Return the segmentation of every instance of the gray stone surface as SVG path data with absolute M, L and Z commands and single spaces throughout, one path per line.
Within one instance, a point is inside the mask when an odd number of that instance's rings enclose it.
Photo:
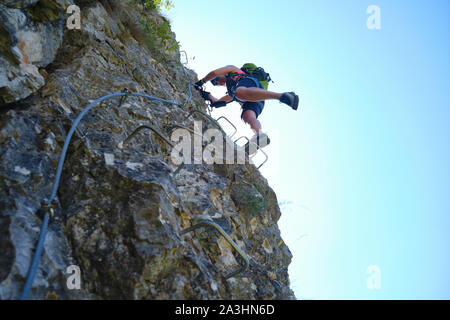
M 71 0 L 43 0 L 39 1 L 0 1 L 0 106 L 21 100 L 29 96 L 41 88 L 46 83 L 44 78 L 38 70 L 45 67 L 53 61 L 62 42 L 62 36 L 65 23 L 65 11 L 68 5 L 73 4 Z
M 83 118 L 72 140 L 64 166 L 55 215 L 50 221 L 43 254 L 31 292 L 31 299 L 43 299 L 56 296 L 60 299 L 296 299 L 290 289 L 287 268 L 291 259 L 291 253 L 281 238 L 277 223 L 280 216 L 276 195 L 254 165 L 188 165 L 174 177 L 175 165 L 170 161 L 168 145 L 147 131 L 141 132 L 127 143 L 121 143 L 138 125 L 151 124 L 170 137 L 169 124 L 178 123 L 192 128 L 194 118 L 186 116 L 194 108 L 205 109 L 202 99 L 194 92 L 194 100 L 183 108 L 130 96 L 119 108 L 117 99 L 109 100 L 94 108 Z M 111 92 L 121 92 L 124 88 L 176 101 L 185 101 L 187 97 L 186 77 L 175 53 L 175 61 L 162 63 L 154 59 L 142 40 L 141 27 L 134 17 L 140 14 L 119 1 L 102 1 L 83 7 L 84 26 L 81 31 L 65 30 L 56 56 L 51 59 L 45 50 L 30 54 L 35 70 L 26 73 L 3 58 L 4 68 L 17 74 L 1 81 L 8 84 L 8 94 L 0 90 L 3 101 L 19 101 L 0 110 L 0 253 L 0 299 L 17 299 L 23 287 L 42 222 L 42 214 L 38 211 L 42 199 L 49 198 L 61 149 L 72 122 L 89 102 Z M 213 230 L 205 228 L 183 235 L 179 232 L 202 218 L 217 222 L 251 258 L 251 267 L 242 274 L 227 280 L 222 276 L 238 267 L 242 261 L 231 246 Z M 73 264 L 81 268 L 81 290 L 68 290 L 66 268 Z M 51 42 L 59 37 L 60 29 L 41 29 L 41 33 L 34 33 L 35 41 Z M 26 9 L 31 1 L 7 1 L 7 5 Z M 21 13 L 9 13 L 11 24 L 21 25 Z M 52 63 L 39 79 L 37 68 L 53 59 Z M 190 81 L 196 81 L 196 75 L 188 70 Z M 20 100 L 41 87 L 39 91 L 25 100 Z M 213 126 L 204 122 L 204 129 Z

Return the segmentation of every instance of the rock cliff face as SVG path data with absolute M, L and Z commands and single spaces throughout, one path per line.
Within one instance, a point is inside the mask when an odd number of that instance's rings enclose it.
M 119 104 L 119 98 L 109 99 L 91 109 L 81 121 L 70 143 L 43 251 L 29 298 L 90 299 L 296 299 L 289 287 L 287 268 L 291 259 L 291 253 L 281 238 L 277 223 L 280 216 L 276 195 L 253 164 L 187 164 L 176 172 L 177 166 L 170 159 L 170 146 L 149 131 L 142 131 L 124 144 L 125 139 L 140 125 L 150 125 L 170 138 L 174 123 L 193 128 L 193 121 L 202 119 L 203 130 L 214 127 L 212 122 L 190 113 L 193 109 L 204 110 L 204 102 L 193 92 L 193 100 L 180 107 L 131 95 Z M 147 32 L 140 23 L 143 15 L 157 24 L 166 20 L 157 14 L 140 12 L 133 1 L 0 0 L 0 299 L 17 299 L 24 285 L 42 223 L 41 201 L 50 196 L 62 147 L 75 118 L 90 102 L 104 95 L 126 89 L 180 102 L 188 100 L 188 81 L 196 82 L 196 75 L 182 66 L 179 52 L 173 50 L 156 53 L 149 49 Z M 246 262 L 215 229 L 205 227 L 183 234 L 183 230 L 202 220 L 212 221 L 219 225 L 248 256 L 250 264 L 247 270 L 228 279 L 223 276 Z M 81 8 L 81 30 L 66 29 L 66 8 L 73 3 Z M 77 265 L 81 273 L 81 289 L 70 289 L 67 285 L 70 265 Z

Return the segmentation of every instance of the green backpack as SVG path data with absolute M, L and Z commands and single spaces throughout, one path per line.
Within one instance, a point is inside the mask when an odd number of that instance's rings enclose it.
M 259 67 L 252 63 L 245 63 L 241 68 L 241 70 L 245 72 L 259 81 L 265 90 L 269 89 L 268 88 L 268 84 L 271 79 L 269 73 L 266 73 L 263 68 Z

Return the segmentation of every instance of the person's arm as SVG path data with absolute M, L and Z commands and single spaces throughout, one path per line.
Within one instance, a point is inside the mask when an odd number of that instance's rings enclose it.
M 212 103 L 218 102 L 218 101 L 231 102 L 233 99 L 228 95 L 226 95 L 224 96 L 219 99 L 216 98 L 210 94 L 209 97 Z
M 224 102 L 223 106 L 224 105 L 226 105 L 226 103 L 231 102 L 233 99 L 228 95 L 223 96 L 222 98 L 218 99 L 215 97 L 209 92 L 202 90 L 200 90 L 200 93 L 202 97 L 204 100 L 208 100 L 212 103 L 220 102 Z
M 226 75 L 226 74 L 239 71 L 240 69 L 235 66 L 231 65 L 227 65 L 227 66 L 214 70 L 209 73 L 202 79 L 200 80 L 204 83 L 213 79 L 219 76 Z
M 210 107 L 217 108 L 224 107 L 228 104 L 227 103 L 232 101 L 233 100 L 230 96 L 226 95 L 219 99 L 216 98 L 210 94 L 209 96 L 211 103 Z

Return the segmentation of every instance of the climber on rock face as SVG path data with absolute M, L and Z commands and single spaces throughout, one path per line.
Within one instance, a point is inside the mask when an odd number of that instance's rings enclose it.
M 249 124 L 255 134 L 251 141 L 255 143 L 258 147 L 263 147 L 270 143 L 270 141 L 266 134 L 262 132 L 261 124 L 257 118 L 261 113 L 264 107 L 264 100 L 275 99 L 291 107 L 292 109 L 297 110 L 299 101 L 299 97 L 293 92 L 278 93 L 267 90 L 268 82 L 271 80 L 269 74 L 262 69 L 251 63 L 246 63 L 240 69 L 233 65 L 229 65 L 210 72 L 205 77 L 194 84 L 195 87 L 200 93 L 203 98 L 211 102 L 211 107 L 224 107 L 228 102 L 236 101 L 240 103 L 243 109 L 241 116 L 244 122 Z M 227 86 L 227 94 L 218 100 L 208 92 L 204 91 L 203 86 L 208 80 L 214 85 Z

